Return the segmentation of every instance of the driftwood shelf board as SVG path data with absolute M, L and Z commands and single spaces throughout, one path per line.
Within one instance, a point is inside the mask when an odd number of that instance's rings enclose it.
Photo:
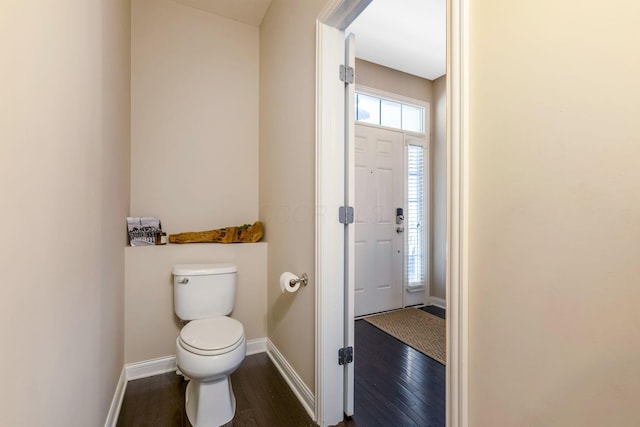
M 258 221 L 253 224 L 205 231 L 193 232 L 187 232 L 169 235 L 169 242 L 173 243 L 254 243 L 260 241 L 263 235 L 263 227 L 262 222 Z

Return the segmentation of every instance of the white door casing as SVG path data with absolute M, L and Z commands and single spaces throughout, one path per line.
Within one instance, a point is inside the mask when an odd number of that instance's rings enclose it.
M 447 353 L 446 376 L 447 391 L 446 400 L 446 426 L 451 427 L 465 427 L 469 426 L 468 377 L 469 327 L 468 323 L 469 305 L 468 279 L 469 263 L 468 259 L 469 237 L 469 70 L 469 0 L 447 0 L 447 86 L 446 95 L 447 123 L 446 127 L 447 149 L 447 235 L 446 306 Z
M 364 125 L 355 124 L 355 187 L 356 191 L 355 206 L 355 315 L 359 316 L 403 307 L 403 297 L 404 233 L 397 230 L 403 230 L 404 224 L 396 224 L 396 208 L 404 208 L 404 145 L 402 132 Z

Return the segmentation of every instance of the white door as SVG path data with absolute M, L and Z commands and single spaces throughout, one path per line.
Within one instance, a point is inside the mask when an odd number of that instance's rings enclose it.
M 404 146 L 402 132 L 355 124 L 355 131 L 355 315 L 359 316 L 382 311 L 401 308 L 403 304 L 403 223 L 397 224 L 396 218 L 397 208 L 404 208 L 403 161 Z
M 355 306 L 354 293 L 354 262 L 355 258 L 354 251 L 355 232 L 353 224 L 345 226 L 345 282 L 344 291 L 345 311 L 344 348 L 354 348 L 355 339 L 354 322 L 354 310 Z M 354 150 L 355 96 L 354 84 L 345 84 L 345 206 L 354 206 L 355 194 L 354 172 L 353 168 Z M 348 362 L 345 366 L 344 397 L 344 414 L 351 417 L 354 413 L 354 364 Z M 345 65 L 355 69 L 355 53 L 356 43 L 354 34 L 349 34 L 345 40 Z

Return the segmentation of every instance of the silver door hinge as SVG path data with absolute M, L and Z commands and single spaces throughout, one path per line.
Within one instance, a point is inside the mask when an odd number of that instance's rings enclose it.
M 355 81 L 355 71 L 353 67 L 347 67 L 344 65 L 340 65 L 339 73 L 341 81 L 346 83 L 347 84 L 353 84 Z
M 350 206 L 343 206 L 339 207 L 339 222 L 342 224 L 350 224 L 354 222 L 354 208 Z
M 339 365 L 343 365 L 354 362 L 353 361 L 353 347 L 349 346 L 351 347 L 348 347 L 342 348 L 338 350 L 338 361 Z

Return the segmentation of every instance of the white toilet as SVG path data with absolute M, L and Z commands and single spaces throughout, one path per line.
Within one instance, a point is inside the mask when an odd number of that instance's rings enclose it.
M 229 375 L 237 369 L 245 357 L 246 351 L 246 342 L 243 325 L 238 321 L 227 316 L 233 310 L 235 297 L 237 265 L 229 264 L 184 264 L 174 266 L 174 308 L 178 318 L 189 322 L 182 329 L 176 343 L 176 359 L 179 371 L 191 379 L 186 389 L 186 412 L 189 420 L 193 427 L 219 427 L 231 421 L 234 416 L 236 404 Z

